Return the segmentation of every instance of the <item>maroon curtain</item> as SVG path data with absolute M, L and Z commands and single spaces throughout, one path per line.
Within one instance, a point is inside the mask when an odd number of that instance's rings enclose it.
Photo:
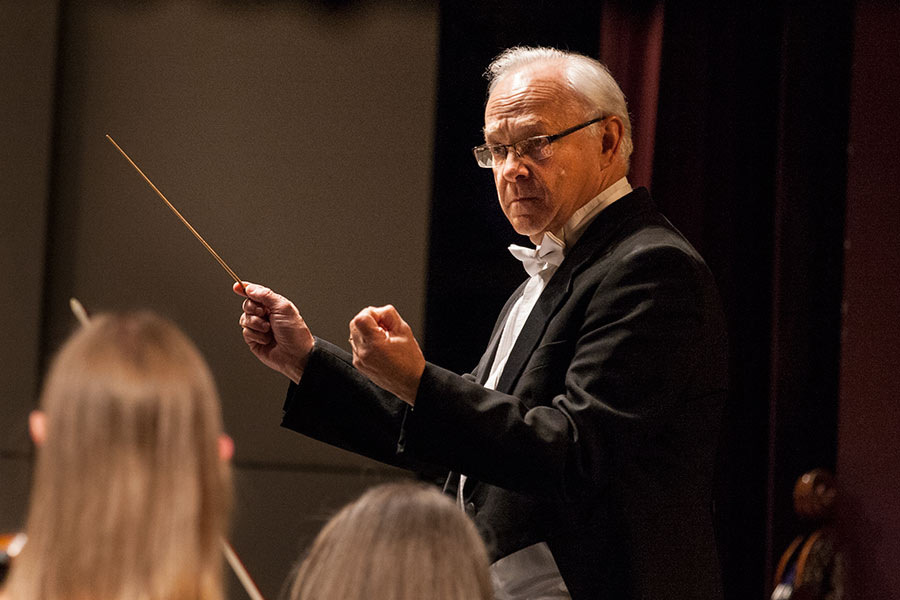
M 729 321 L 731 340 L 731 396 L 726 418 L 717 510 L 727 597 L 731 598 L 766 598 L 772 589 L 773 563 L 800 528 L 792 509 L 792 488 L 797 477 L 813 467 L 835 467 L 842 252 L 852 11 L 849 2 L 810 5 L 788 3 L 736 4 L 699 10 L 675 2 L 666 5 L 652 192 L 663 210 L 704 254 L 718 280 Z
M 629 179 L 634 186 L 649 186 L 652 180 L 652 172 L 662 47 L 664 7 L 661 1 L 623 5 L 615 2 L 605 3 L 601 7 L 600 58 L 607 66 L 622 88 L 627 98 L 632 121 L 634 150 L 632 155 Z
M 856 9 L 851 96 L 844 287 L 837 475 L 841 488 L 839 519 L 846 544 L 852 599 L 885 600 L 896 598 L 900 585 L 900 573 L 897 568 L 900 549 L 900 454 L 896 440 L 900 425 L 897 392 L 900 388 L 900 295 L 897 290 L 900 271 L 900 209 L 896 196 L 900 187 L 900 163 L 896 140 L 900 139 L 900 98 L 896 82 L 900 81 L 900 35 L 900 4 L 885 2 L 859 2 Z

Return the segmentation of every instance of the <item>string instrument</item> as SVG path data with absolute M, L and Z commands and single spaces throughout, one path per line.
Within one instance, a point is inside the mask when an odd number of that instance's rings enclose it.
M 803 525 L 805 532 L 796 537 L 783 554 L 777 566 L 771 600 L 841 600 L 844 596 L 844 582 L 843 559 L 835 532 L 831 525 L 837 496 L 837 488 L 834 476 L 824 469 L 816 469 L 802 475 L 795 484 L 793 495 L 795 513 Z

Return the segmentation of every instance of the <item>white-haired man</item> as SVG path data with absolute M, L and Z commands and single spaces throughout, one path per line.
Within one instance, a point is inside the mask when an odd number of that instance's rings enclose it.
M 458 376 L 426 361 L 409 327 L 392 306 L 364 308 L 350 323 L 351 355 L 312 335 L 292 303 L 264 287 L 249 284 L 241 321 L 245 341 L 264 363 L 292 378 L 282 425 L 320 440 L 399 466 L 438 465 L 450 470 L 447 487 L 480 528 L 492 549 L 492 573 L 498 599 L 572 598 L 659 599 L 722 597 L 711 510 L 713 466 L 726 387 L 725 325 L 712 276 L 699 254 L 655 209 L 645 188 L 633 190 L 626 179 L 631 149 L 630 121 L 622 91 L 601 63 L 583 56 L 548 48 L 513 48 L 499 55 L 489 68 L 490 86 L 485 111 L 484 144 L 473 149 L 478 165 L 492 169 L 500 206 L 516 232 L 529 237 L 535 248 L 510 247 L 529 275 L 501 312 L 486 351 L 472 374 Z

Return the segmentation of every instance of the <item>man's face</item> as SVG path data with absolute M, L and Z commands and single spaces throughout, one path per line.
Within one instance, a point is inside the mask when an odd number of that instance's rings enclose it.
M 517 233 L 529 236 L 534 243 L 539 243 L 544 231 L 558 232 L 575 211 L 600 192 L 609 182 L 604 184 L 601 164 L 602 144 L 600 139 L 584 129 L 553 142 L 553 156 L 539 161 L 519 157 L 510 149 L 505 160 L 492 169 L 501 208 Z M 599 115 L 589 114 L 576 100 L 558 69 L 550 67 L 539 67 L 510 74 L 499 81 L 488 100 L 485 111 L 485 143 L 511 144 L 532 136 L 554 134 Z

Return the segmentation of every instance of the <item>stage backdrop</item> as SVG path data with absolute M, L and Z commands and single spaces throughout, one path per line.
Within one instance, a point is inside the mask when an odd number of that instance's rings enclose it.
M 22 526 L 32 450 L 25 433 L 25 417 L 36 401 L 41 371 L 63 337 L 76 326 L 67 302 L 74 295 L 91 311 L 151 308 L 176 321 L 195 341 L 212 366 L 223 399 L 226 427 L 236 442 L 237 507 L 233 542 L 268 597 L 274 598 L 302 548 L 336 508 L 372 484 L 406 475 L 280 429 L 279 425 L 287 379 L 263 367 L 245 348 L 237 322 L 241 300 L 231 292 L 231 279 L 103 136 L 110 133 L 241 277 L 263 283 L 295 300 L 315 333 L 346 347 L 348 321 L 364 306 L 393 302 L 417 332 L 422 332 L 433 144 L 438 26 L 436 6 L 428 2 L 297 2 L 167 1 L 127 2 L 96 0 L 85 2 L 0 2 L 0 130 L 2 134 L 2 305 L 7 324 L 3 329 L 0 437 L 0 531 Z

